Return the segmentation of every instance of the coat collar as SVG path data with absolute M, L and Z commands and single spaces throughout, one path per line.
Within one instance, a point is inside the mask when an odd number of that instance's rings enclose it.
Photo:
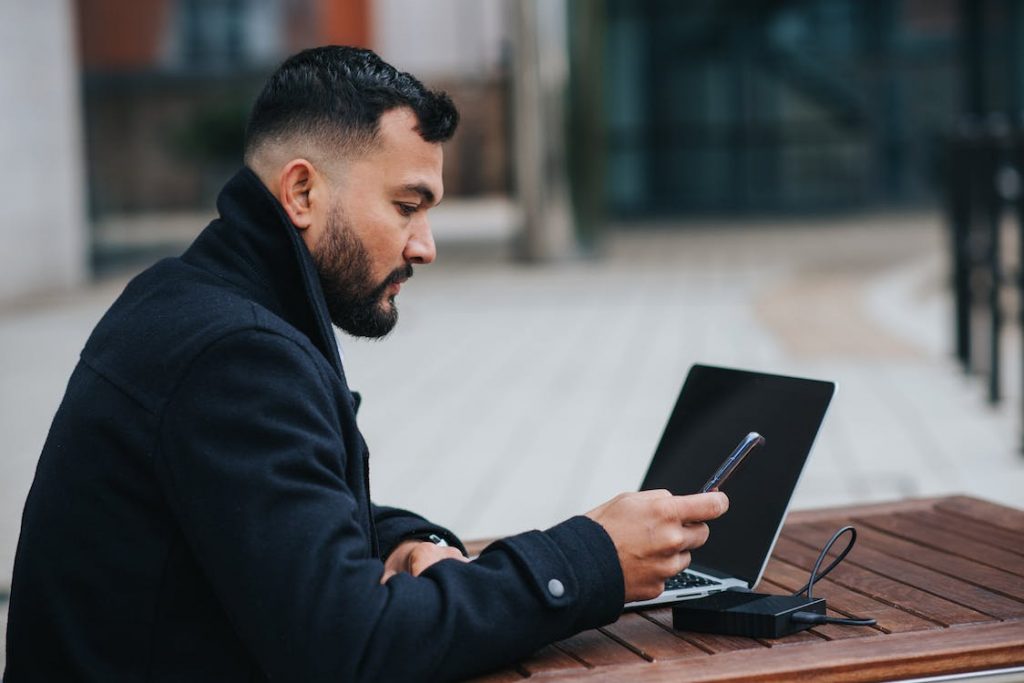
M 187 262 L 209 271 L 238 287 L 248 296 L 305 334 L 339 372 L 343 374 L 340 355 L 315 266 L 308 249 L 278 201 L 249 168 L 242 168 L 224 187 L 217 200 L 218 218 L 205 229 L 181 258 Z

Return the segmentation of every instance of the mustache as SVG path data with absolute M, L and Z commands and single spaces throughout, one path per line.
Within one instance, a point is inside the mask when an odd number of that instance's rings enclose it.
M 385 289 L 389 285 L 401 283 L 413 277 L 413 268 L 411 264 L 407 264 L 403 267 L 401 267 L 392 272 L 382 285 Z
M 373 301 L 379 299 L 392 284 L 398 284 L 412 278 L 413 274 L 413 268 L 411 264 L 406 264 L 405 266 L 395 269 L 371 294 L 367 299 Z

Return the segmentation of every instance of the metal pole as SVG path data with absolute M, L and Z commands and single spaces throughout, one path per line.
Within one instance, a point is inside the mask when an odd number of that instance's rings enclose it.
M 1018 293 L 1018 323 L 1024 331 L 1024 193 L 1018 193 L 1015 204 L 1018 235 L 1018 258 L 1016 274 Z M 1011 154 L 1013 162 L 1018 171 L 1019 177 L 1024 177 L 1024 134 L 1024 118 L 1018 118 L 1016 134 L 1014 136 Z M 1021 429 L 1021 451 L 1024 452 L 1024 429 Z M 1022 416 L 1022 425 L 1024 425 L 1024 399 L 1021 403 Z M 1022 355 L 1024 355 L 1024 344 L 1022 344 Z M 1024 386 L 1024 376 L 1022 376 L 1022 386 Z M 1022 371 L 1024 371 L 1024 363 L 1022 363 Z
M 564 0 L 518 0 L 511 4 L 513 40 L 513 121 L 516 189 L 522 212 L 522 229 L 518 246 L 519 257 L 529 261 L 544 261 L 564 258 L 574 250 L 574 235 L 566 170 L 564 107 L 568 78 L 568 63 L 566 27 L 566 8 Z
M 971 121 L 964 119 L 950 137 L 947 147 L 947 184 L 949 218 L 951 231 L 950 243 L 952 274 L 954 292 L 955 352 L 963 370 L 967 372 L 970 366 L 970 299 L 969 280 L 970 268 L 967 251 L 967 242 L 970 226 L 971 208 L 971 146 L 976 143 Z
M 989 348 L 988 399 L 991 404 L 997 404 L 1001 399 L 1001 383 L 1000 370 L 1002 315 L 1000 300 L 1000 292 L 1002 281 L 1001 250 L 1001 227 L 1004 203 L 1016 200 L 1019 193 L 1019 176 L 1009 162 L 1009 153 L 1011 141 L 1008 121 L 1004 115 L 993 115 L 989 121 L 990 135 L 990 209 L 988 217 L 988 228 L 986 256 L 988 279 L 987 303 L 989 308 Z

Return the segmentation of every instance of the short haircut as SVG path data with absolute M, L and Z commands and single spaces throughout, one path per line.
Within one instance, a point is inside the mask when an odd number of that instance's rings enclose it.
M 453 136 L 459 119 L 458 112 L 447 93 L 428 89 L 412 75 L 397 70 L 370 50 L 343 46 L 325 46 L 305 50 L 290 57 L 270 76 L 256 100 L 247 123 L 245 138 L 245 159 L 248 164 L 264 143 L 303 138 L 319 144 L 333 145 L 338 152 L 358 154 L 370 149 L 378 137 L 380 116 L 390 110 L 406 107 L 413 111 L 418 121 L 417 132 L 427 142 L 445 142 Z

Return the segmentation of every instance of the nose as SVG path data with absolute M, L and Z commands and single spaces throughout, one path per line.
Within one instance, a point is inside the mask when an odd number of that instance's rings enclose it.
M 431 229 L 428 221 L 425 215 L 421 215 L 416 222 L 411 233 L 403 254 L 407 263 L 422 264 L 431 264 L 436 258 L 436 248 Z

